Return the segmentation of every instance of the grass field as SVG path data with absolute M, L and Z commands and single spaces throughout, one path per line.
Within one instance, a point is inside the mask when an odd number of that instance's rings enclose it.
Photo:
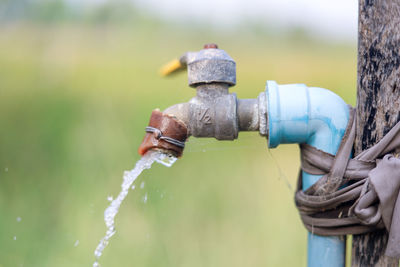
M 121 26 L 66 24 L 45 25 L 21 23 L 0 26 L 0 266 L 90 266 L 94 260 L 93 251 L 105 231 L 103 213 L 108 203 L 106 196 L 118 194 L 124 170 L 131 169 L 139 158 L 137 151 L 151 112 L 155 108 L 165 108 L 173 104 L 186 101 L 196 93 L 188 87 L 185 74 L 163 80 L 157 73 L 160 66 L 188 50 L 198 51 L 204 43 L 215 42 L 235 59 L 237 64 L 237 85 L 231 89 L 241 98 L 255 98 L 264 88 L 266 80 L 275 80 L 279 83 L 299 83 L 331 89 L 351 104 L 355 105 L 356 67 L 356 46 L 286 37 L 270 37 L 240 30 L 223 33 L 198 29 L 192 31 L 171 26 Z M 116 219 L 117 231 L 101 260 L 102 266 L 232 266 L 306 266 L 306 234 L 294 205 L 294 188 L 299 165 L 299 153 L 296 145 L 286 145 L 268 151 L 266 140 L 255 133 L 241 133 L 237 141 L 221 142 L 209 139 L 190 139 L 183 157 L 172 168 L 156 165 L 141 176 L 135 184 L 145 182 L 145 186 L 130 192 Z M 142 202 L 146 193 L 149 201 Z

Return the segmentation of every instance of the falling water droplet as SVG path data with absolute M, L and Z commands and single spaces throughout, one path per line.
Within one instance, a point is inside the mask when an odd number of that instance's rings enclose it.
M 21 222 L 22 218 L 21 217 L 17 217 L 16 220 L 17 222 Z
M 74 244 L 74 247 L 77 247 L 79 244 L 79 240 L 76 240 Z
M 161 154 L 156 160 L 157 162 L 165 166 L 170 167 L 176 162 L 177 158 L 175 156 L 168 154 Z
M 145 185 L 145 182 L 143 180 L 140 185 L 140 188 L 143 189 Z

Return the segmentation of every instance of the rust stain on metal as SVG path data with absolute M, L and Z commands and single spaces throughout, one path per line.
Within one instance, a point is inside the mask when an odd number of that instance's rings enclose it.
M 155 149 L 167 150 L 170 153 L 174 154 L 174 156 L 180 157 L 183 152 L 183 147 L 180 147 L 160 138 L 159 134 L 162 133 L 162 135 L 182 142 L 185 142 L 188 136 L 188 130 L 185 124 L 181 121 L 172 116 L 165 114 L 158 110 L 154 110 L 151 115 L 148 127 L 149 126 L 157 129 L 161 132 L 147 132 L 140 146 L 139 145 L 138 153 L 143 156 L 148 150 Z

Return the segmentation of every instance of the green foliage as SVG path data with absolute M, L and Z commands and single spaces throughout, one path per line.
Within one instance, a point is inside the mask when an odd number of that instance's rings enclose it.
M 90 266 L 94 259 L 93 252 L 99 240 L 104 234 L 103 212 L 108 203 L 105 197 L 119 193 L 123 170 L 132 168 L 139 157 L 135 151 L 141 141 L 151 110 L 158 107 L 162 109 L 179 102 L 187 101 L 195 92 L 188 87 L 185 75 L 163 79 L 157 76 L 158 67 L 188 50 L 199 50 L 205 42 L 215 41 L 237 61 L 238 85 L 231 89 L 241 98 L 256 97 L 269 78 L 284 83 L 300 82 L 333 90 L 351 104 L 355 104 L 356 56 L 355 47 L 272 37 L 241 30 L 228 33 L 212 32 L 202 29 L 185 30 L 171 25 L 123 27 L 113 25 L 67 24 L 49 27 L 42 24 L 21 24 L 0 27 L 0 215 L 0 266 Z M 145 187 L 130 192 L 116 219 L 117 232 L 101 260 L 102 266 L 304 266 L 306 261 L 306 233 L 301 224 L 293 203 L 293 190 L 299 165 L 298 150 L 295 145 L 268 151 L 265 139 L 254 133 L 241 133 L 238 140 L 230 142 L 191 138 L 183 156 L 171 169 L 156 165 L 142 175 L 135 185 L 145 182 Z M 50 21 L 56 17 L 49 13 L 64 14 L 62 5 L 56 2 L 46 7 L 41 16 Z M 98 17 L 104 22 L 114 16 L 106 9 Z M 149 198 L 146 204 L 141 200 L 147 192 Z

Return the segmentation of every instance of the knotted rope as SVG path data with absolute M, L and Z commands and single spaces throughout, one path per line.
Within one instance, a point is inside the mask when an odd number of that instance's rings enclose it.
M 301 144 L 301 169 L 309 174 L 318 175 L 323 175 L 317 182 L 305 191 L 301 190 L 302 179 L 300 171 L 295 199 L 296 204 L 305 227 L 311 232 L 321 236 L 355 234 L 361 234 L 385 228 L 390 233 L 385 254 L 391 257 L 400 258 L 400 159 L 392 153 L 396 148 L 400 148 L 400 122 L 395 125 L 377 144 L 359 154 L 355 158 L 350 159 L 355 137 L 355 110 L 351 109 L 349 122 L 336 156 L 325 152 L 306 144 Z

